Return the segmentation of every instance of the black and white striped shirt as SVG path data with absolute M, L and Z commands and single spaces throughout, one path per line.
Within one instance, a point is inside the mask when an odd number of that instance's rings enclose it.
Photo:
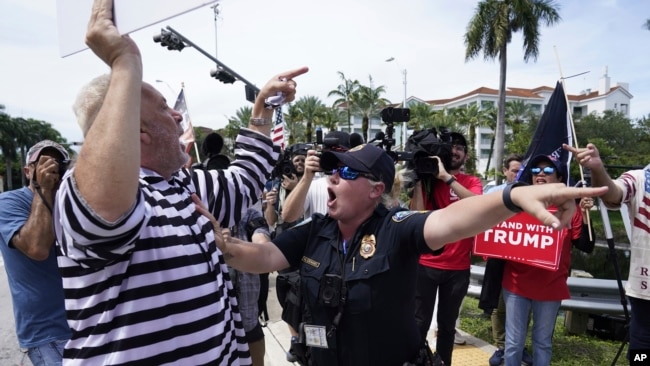
M 214 234 L 209 220 L 196 211 L 190 195 L 196 192 L 224 227 L 233 226 L 260 196 L 263 186 L 278 156 L 279 148 L 272 145 L 271 140 L 250 130 L 242 129 L 236 143 L 236 159 L 226 171 L 180 170 L 168 181 L 152 171 L 141 168 L 139 194 L 132 210 L 112 224 L 101 219 L 89 208 L 77 190 L 72 173 L 67 174 L 58 192 L 55 214 L 59 266 L 62 274 L 67 318 L 73 335 L 64 352 L 65 365 L 247 365 L 251 363 L 236 299 L 225 262 L 215 243 Z

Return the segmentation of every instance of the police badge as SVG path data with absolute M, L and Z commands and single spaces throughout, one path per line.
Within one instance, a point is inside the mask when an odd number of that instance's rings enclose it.
M 371 235 L 366 235 L 362 238 L 359 252 L 361 256 L 365 259 L 367 259 L 371 257 L 375 254 L 376 248 L 376 240 L 374 234 L 369 234 Z

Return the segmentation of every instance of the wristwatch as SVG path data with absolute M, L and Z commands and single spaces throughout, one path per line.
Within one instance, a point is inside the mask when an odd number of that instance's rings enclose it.
M 456 181 L 456 178 L 453 176 L 452 176 L 446 181 L 444 182 L 448 185 L 452 185 L 451 184 Z
M 263 126 L 271 124 L 271 120 L 268 118 L 251 118 L 249 122 L 253 125 L 256 126 Z

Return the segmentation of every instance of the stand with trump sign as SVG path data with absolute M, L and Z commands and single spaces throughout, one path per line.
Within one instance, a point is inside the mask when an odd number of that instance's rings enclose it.
M 534 217 L 526 213 L 522 212 L 484 232 L 475 236 L 474 245 L 474 254 L 514 261 L 554 271 L 558 269 L 564 239 L 567 234 L 567 229 L 557 230 L 542 224 Z

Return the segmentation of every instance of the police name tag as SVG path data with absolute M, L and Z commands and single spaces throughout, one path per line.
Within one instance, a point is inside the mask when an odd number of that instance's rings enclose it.
M 311 325 L 305 324 L 304 326 L 305 344 L 311 347 L 328 348 L 327 339 L 327 334 L 326 327 L 324 326 Z

